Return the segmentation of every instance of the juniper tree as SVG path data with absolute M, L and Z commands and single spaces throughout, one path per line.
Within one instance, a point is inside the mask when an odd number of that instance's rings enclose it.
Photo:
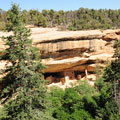
M 7 99 L 12 99 L 5 105 L 4 109 L 6 114 L 2 117 L 0 119 L 5 120 L 50 120 L 50 118 L 48 118 L 49 114 L 46 110 L 48 106 L 47 91 L 45 83 L 45 81 L 42 76 L 42 72 L 44 68 L 44 64 L 41 64 L 38 49 L 32 46 L 32 41 L 30 38 L 30 30 L 26 28 L 23 26 L 21 12 L 19 8 L 16 4 L 13 4 L 11 9 L 9 10 L 8 17 L 8 23 L 6 28 L 7 32 L 12 30 L 13 34 L 9 36 L 5 38 L 4 37 L 5 44 L 6 42 L 7 48 L 3 51 L 3 55 L 0 58 L 1 60 L 5 60 L 10 64 L 6 66 L 5 70 L 4 71 L 5 76 L 1 79 L 3 87 L 2 91 L 0 95 L 0 98 L 5 98 L 5 99 L 4 103 Z

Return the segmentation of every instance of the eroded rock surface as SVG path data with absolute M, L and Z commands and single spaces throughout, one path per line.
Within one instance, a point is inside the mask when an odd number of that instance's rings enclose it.
M 112 57 L 114 53 L 113 44 L 114 46 L 114 41 L 120 39 L 120 30 L 98 30 L 78 31 L 59 31 L 58 32 L 56 28 L 31 28 L 31 33 L 32 33 L 31 37 L 33 40 L 33 45 L 39 48 L 42 60 L 42 62 L 48 66 L 44 71 L 45 72 L 45 76 L 50 82 L 51 83 L 54 77 L 54 81 L 56 80 L 60 81 L 60 80 L 64 81 L 63 78 L 65 78 L 66 71 L 73 71 L 75 76 L 76 80 L 80 74 L 81 75 L 81 79 L 86 77 L 86 75 L 88 79 L 92 79 L 91 78 L 95 79 L 96 62 L 98 62 L 101 68 L 105 68 L 105 63 L 106 61 L 110 61 L 113 59 Z M 0 38 L 0 50 L 6 49 L 5 48 L 4 43 Z M 6 33 L 0 32 L 0 37 L 5 36 L 12 34 L 13 33 Z M 2 63 L 2 68 L 3 66 L 3 61 Z M 85 70 L 86 71 L 88 72 L 86 74 Z M 94 77 L 90 77 L 93 75 Z

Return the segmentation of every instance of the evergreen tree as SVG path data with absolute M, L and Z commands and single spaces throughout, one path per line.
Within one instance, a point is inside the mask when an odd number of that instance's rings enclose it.
M 13 31 L 13 35 L 11 35 L 5 38 L 4 39 L 6 43 L 7 47 L 3 53 L 2 57 L 1 55 L 1 60 L 5 60 L 9 62 L 10 64 L 11 65 L 7 65 L 5 71 L 4 69 L 4 74 L 6 74 L 7 75 L 2 78 L 3 89 L 0 95 L 0 99 L 5 98 L 4 103 L 8 98 L 9 100 L 4 107 L 5 114 L 1 114 L 4 116 L 0 116 L 0 120 L 49 120 L 52 118 L 49 118 L 49 114 L 47 111 L 49 101 L 48 100 L 47 91 L 45 83 L 45 81 L 42 76 L 42 73 L 44 66 L 42 63 L 41 65 L 38 49 L 32 46 L 32 40 L 28 37 L 30 37 L 30 30 L 24 27 L 22 23 L 22 19 L 21 12 L 19 8 L 16 4 L 13 4 L 11 9 L 9 11 L 8 16 L 8 23 L 6 29 L 8 31 Z
M 107 67 L 106 68 L 104 74 L 103 79 L 98 79 L 100 80 L 96 82 L 98 83 L 96 84 L 99 90 L 100 94 L 99 99 L 97 101 L 100 107 L 97 112 L 98 117 L 97 115 L 96 119 L 111 120 L 120 120 L 120 68 L 119 70 L 120 66 L 120 51 L 119 53 L 120 48 L 120 44 L 119 39 L 117 42 L 116 40 L 115 46 L 114 44 L 115 50 L 114 57 L 116 58 L 115 61 L 114 61 Z

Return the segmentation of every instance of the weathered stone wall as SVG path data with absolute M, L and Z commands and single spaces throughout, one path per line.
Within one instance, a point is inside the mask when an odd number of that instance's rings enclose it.
M 96 51 L 97 50 L 101 49 L 103 47 L 102 40 L 100 39 L 93 39 L 91 40 L 78 40 L 70 41 L 72 40 L 66 41 L 61 41 L 55 42 L 51 43 L 53 42 L 47 43 L 42 43 L 37 45 L 38 49 L 39 47 L 43 52 L 44 50 L 44 53 L 54 52 L 58 52 L 68 50 L 72 50 L 81 48 L 81 50 L 84 49 L 92 49 Z

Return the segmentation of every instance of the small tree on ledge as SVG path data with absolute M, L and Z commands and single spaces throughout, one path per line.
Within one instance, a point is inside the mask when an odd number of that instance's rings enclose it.
M 6 103 L 6 104 L 4 108 L 6 114 L 5 115 L 0 117 L 1 120 L 51 120 L 46 117 L 50 116 L 45 114 L 49 114 L 46 111 L 46 110 L 48 106 L 47 91 L 44 79 L 42 79 L 42 70 L 44 69 L 44 65 L 40 63 L 40 59 L 38 49 L 32 46 L 32 41 L 33 40 L 29 39 L 30 35 L 30 30 L 26 28 L 23 26 L 21 13 L 19 7 L 15 4 L 13 4 L 11 9 L 9 10 L 8 15 L 8 23 L 6 27 L 7 32 L 8 31 L 13 31 L 13 35 L 7 36 L 9 37 L 4 38 L 5 42 L 8 47 L 3 52 L 2 50 L 3 54 L 0 58 L 2 60 L 10 61 L 11 65 L 6 67 L 4 71 L 5 74 L 6 72 L 6 76 L 1 79 L 2 83 L 4 87 L 3 88 L 1 93 L 0 94 L 0 99 L 5 98 L 4 104 L 8 99 L 10 101 Z

